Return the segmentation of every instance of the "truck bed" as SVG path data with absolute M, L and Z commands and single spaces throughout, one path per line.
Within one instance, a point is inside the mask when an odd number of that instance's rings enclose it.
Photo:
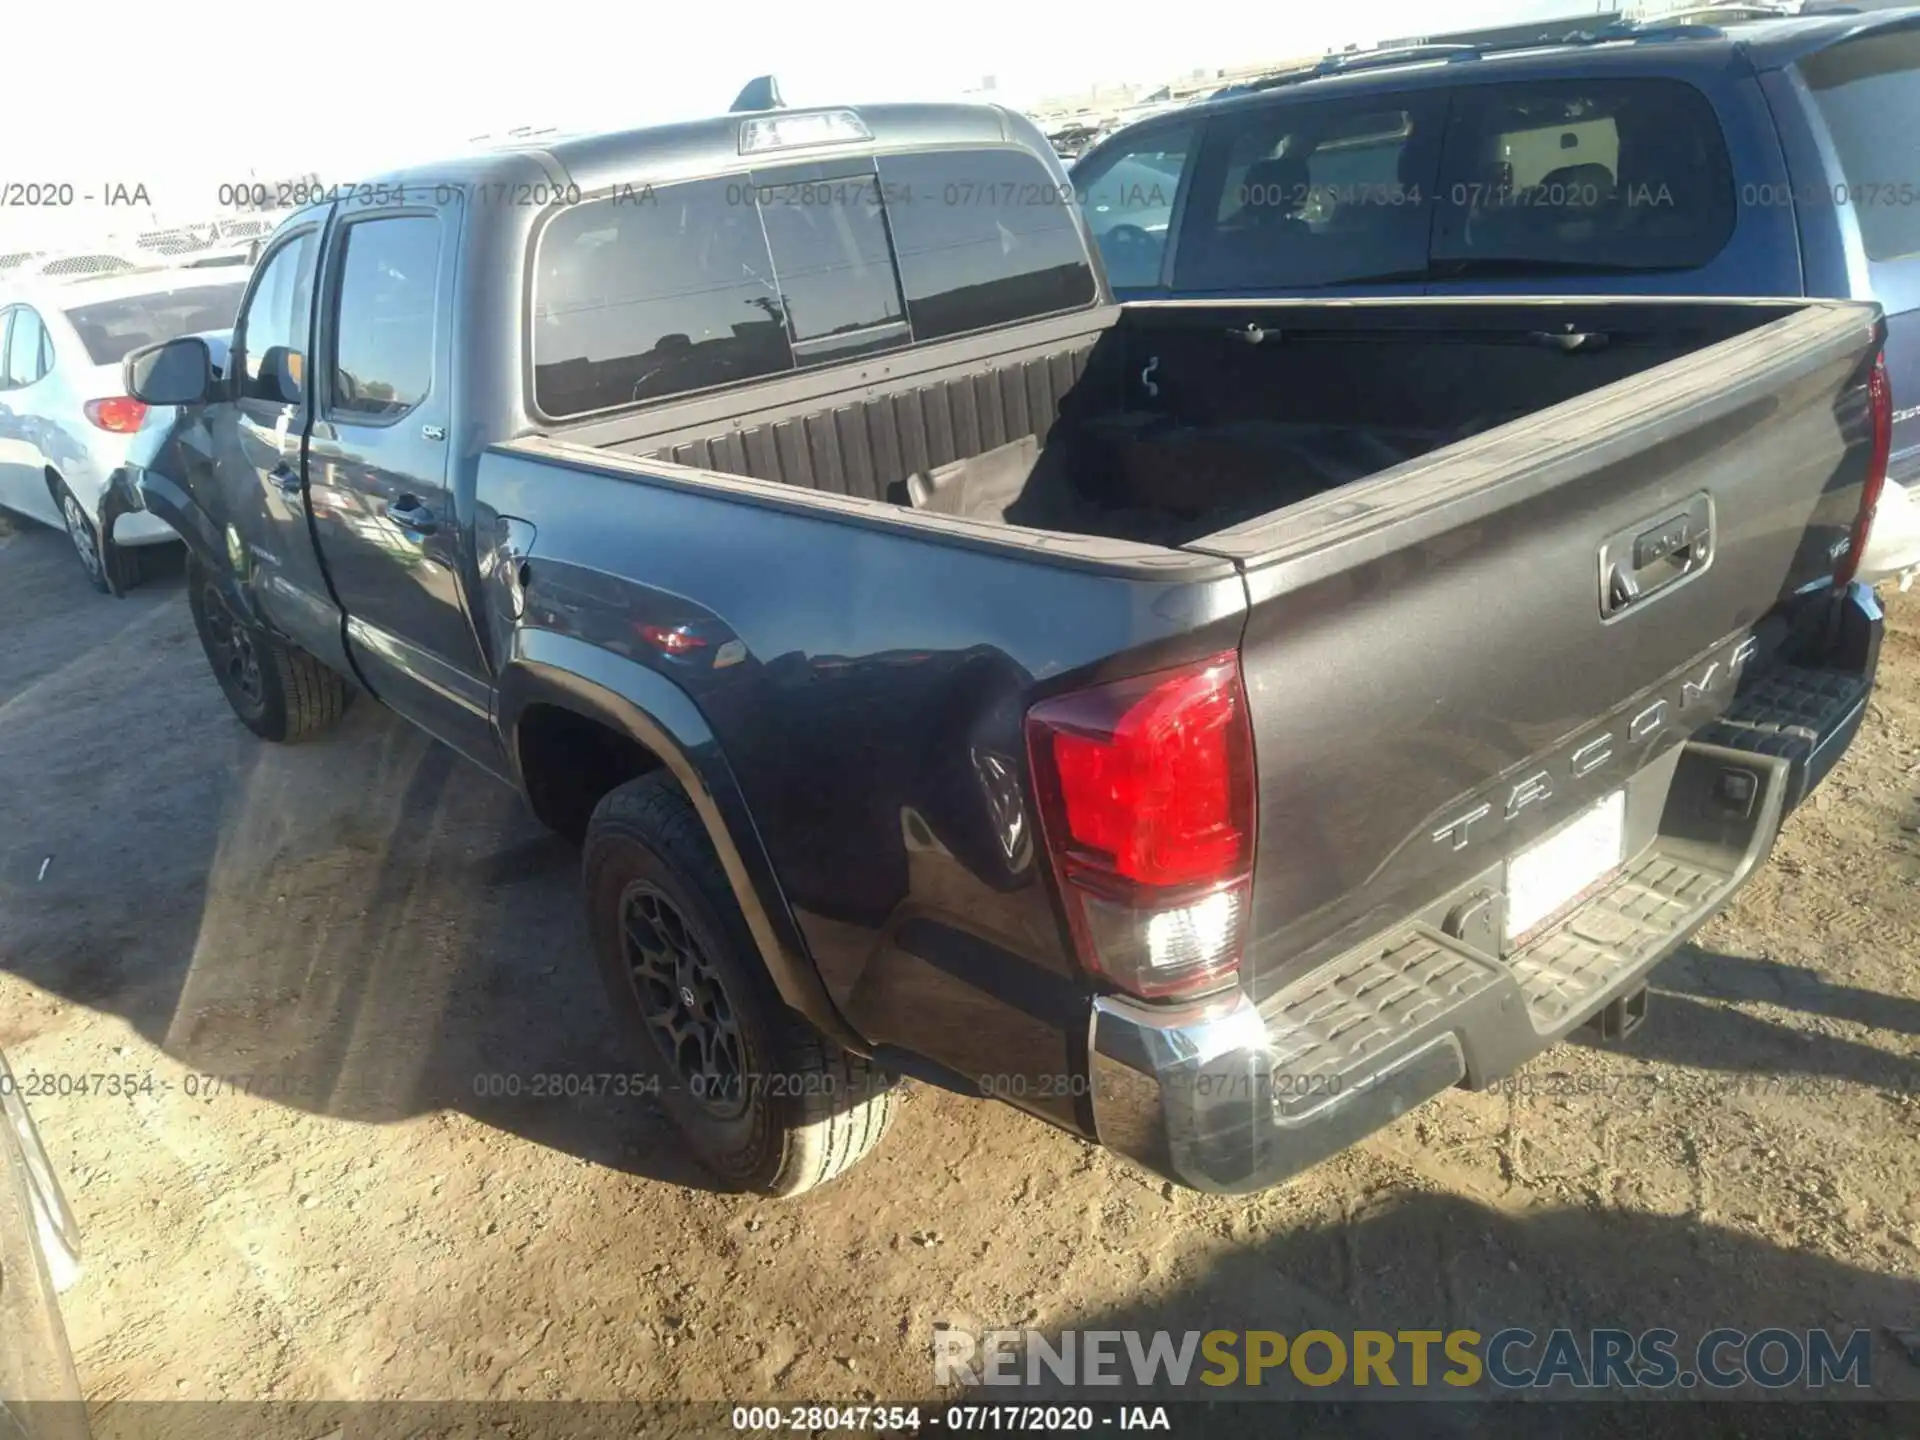
M 1204 302 L 1144 303 L 1073 318 L 1039 343 L 997 352 L 977 341 L 756 388 L 750 412 L 718 395 L 552 432 L 556 441 L 927 512 L 1052 532 L 1178 548 L 1281 511 L 1782 319 L 1800 308 L 1793 302 L 1617 303 L 1530 302 L 1238 306 Z

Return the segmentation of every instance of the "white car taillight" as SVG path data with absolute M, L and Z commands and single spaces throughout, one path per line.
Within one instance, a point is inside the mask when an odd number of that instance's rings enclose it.
M 148 407 L 139 400 L 128 397 L 114 397 L 86 401 L 82 409 L 90 423 L 103 430 L 118 434 L 131 434 L 137 432 L 144 422 Z

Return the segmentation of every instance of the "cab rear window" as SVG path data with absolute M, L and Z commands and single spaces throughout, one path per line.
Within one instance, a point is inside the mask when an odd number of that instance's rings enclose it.
M 1809 57 L 1799 66 L 1832 140 L 1843 174 L 1843 183 L 1835 188 L 1835 201 L 1854 208 L 1867 257 L 1877 263 L 1920 255 L 1920 179 L 1912 162 L 1914 136 L 1920 128 L 1920 30 L 1907 30 L 1843 43 Z
M 955 151 L 898 156 L 825 167 L 804 181 L 759 182 L 742 175 L 663 186 L 570 207 L 551 219 L 538 241 L 532 301 L 534 400 L 541 414 L 567 418 L 757 379 L 1091 304 L 1097 289 L 1067 193 L 1040 162 L 1020 151 Z
M 533 351 L 535 402 L 547 416 L 568 417 L 784 372 L 793 368 L 793 356 L 767 241 L 749 186 L 717 179 L 663 187 L 636 201 L 620 196 L 567 208 L 550 221 L 539 241 L 533 295 Z
M 880 157 L 879 171 L 914 339 L 926 341 L 1080 308 L 1092 303 L 1098 290 L 1076 220 L 1073 191 L 1032 155 L 1020 151 L 958 150 Z

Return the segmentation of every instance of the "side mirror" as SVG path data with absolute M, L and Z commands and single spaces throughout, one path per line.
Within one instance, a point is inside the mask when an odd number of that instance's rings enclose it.
M 286 346 L 271 346 L 260 356 L 259 375 L 273 387 L 273 398 L 285 404 L 298 404 L 304 392 L 304 358 L 301 352 Z
M 213 372 L 209 346 L 199 337 L 184 337 L 136 349 L 123 362 L 123 387 L 129 396 L 153 406 L 176 406 L 204 404 L 213 389 Z

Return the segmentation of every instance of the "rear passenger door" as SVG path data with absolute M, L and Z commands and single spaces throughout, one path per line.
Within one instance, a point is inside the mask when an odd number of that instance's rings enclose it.
M 346 619 L 347 646 L 361 675 L 383 701 L 485 767 L 500 767 L 490 733 L 488 670 L 468 614 L 460 579 L 461 529 L 450 485 L 452 259 L 457 238 L 456 211 L 423 205 L 349 213 L 329 233 L 324 260 L 314 420 L 307 455 L 307 487 L 320 554 Z
M 1878 300 L 1888 318 L 1887 360 L 1896 416 L 1890 477 L 1908 486 L 1920 481 L 1920 167 L 1914 163 L 1916 135 L 1920 135 L 1920 24 L 1863 36 L 1808 57 L 1797 67 L 1815 132 L 1798 155 L 1789 136 L 1794 194 L 1803 198 L 1801 224 L 1811 257 L 1837 242 L 1842 254 L 1822 269 L 1845 281 L 1833 287 L 1846 297 Z
M 1424 286 L 1439 155 L 1447 108 L 1445 90 L 1425 89 L 1330 100 L 1286 95 L 1261 106 L 1218 113 L 1209 124 L 1184 207 L 1172 266 L 1174 291 L 1182 296 L 1312 296 L 1420 294 Z

